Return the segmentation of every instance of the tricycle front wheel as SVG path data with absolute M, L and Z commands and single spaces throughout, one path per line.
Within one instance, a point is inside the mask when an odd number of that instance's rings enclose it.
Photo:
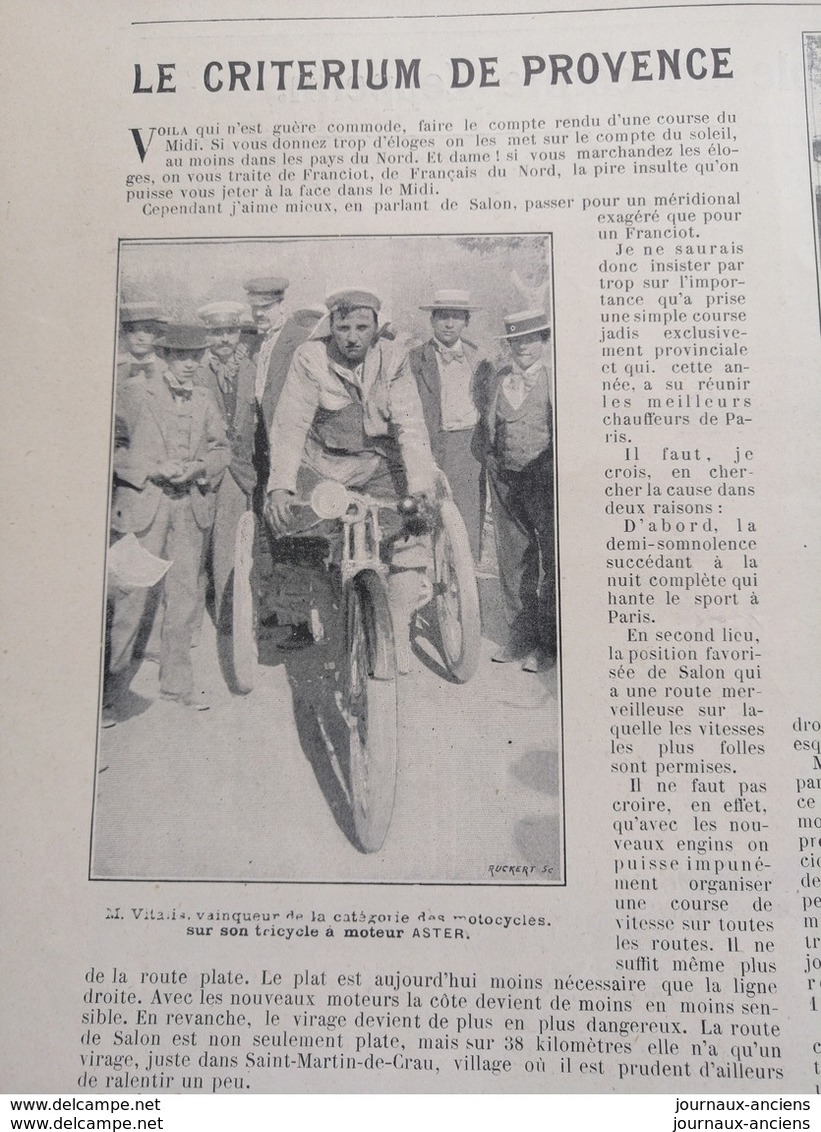
M 374 852 L 381 848 L 387 835 L 394 809 L 397 769 L 397 687 L 393 629 L 385 582 L 374 571 L 363 571 L 346 586 L 345 626 L 347 667 L 344 710 L 350 737 L 350 780 L 352 813 L 357 838 L 364 852 Z
M 255 686 L 258 662 L 258 647 L 256 633 L 256 613 L 253 586 L 253 557 L 256 528 L 256 521 L 253 511 L 248 510 L 241 517 L 236 531 L 232 599 L 232 658 L 234 679 L 238 692 L 249 693 Z

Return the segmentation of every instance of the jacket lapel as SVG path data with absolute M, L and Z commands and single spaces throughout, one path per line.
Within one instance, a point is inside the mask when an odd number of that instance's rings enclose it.
M 266 378 L 266 390 L 270 382 L 272 375 L 282 364 L 283 357 L 292 349 L 296 335 L 294 326 L 286 323 L 279 335 L 270 356 Z
M 463 340 L 463 346 L 465 357 L 471 370 L 471 376 L 469 389 L 474 405 L 479 405 L 479 390 L 477 390 L 477 372 L 480 360 L 480 356 L 478 348 L 471 343 Z
M 494 376 L 491 394 L 488 399 L 486 419 L 486 427 L 488 436 L 491 444 L 495 441 L 495 424 L 497 405 L 503 377 L 507 370 L 503 369 Z
M 436 404 L 440 404 L 441 392 L 441 384 L 438 363 L 435 349 L 431 342 L 427 342 L 424 348 L 423 356 L 422 377 L 423 381 Z
M 152 418 L 166 454 L 168 454 L 168 442 L 164 426 L 168 423 L 168 416 L 163 412 L 162 399 L 172 397 L 171 393 L 160 384 L 164 379 L 158 378 L 156 383 L 152 382 L 147 388 L 148 396 L 145 403 Z M 199 450 L 205 424 L 207 396 L 203 396 L 204 391 L 202 387 L 195 384 L 192 391 L 191 414 L 191 452 L 195 454 Z
M 206 415 L 207 397 L 199 395 L 199 390 L 195 387 L 192 393 L 191 412 L 191 444 L 190 451 L 193 458 L 200 452 L 205 425 Z
M 146 408 L 154 423 L 156 431 L 166 455 L 168 454 L 168 448 L 166 435 L 164 427 L 164 415 L 162 409 L 161 399 L 163 395 L 163 388 L 161 383 L 165 380 L 160 376 L 158 376 L 146 385 L 147 395 L 145 399 Z

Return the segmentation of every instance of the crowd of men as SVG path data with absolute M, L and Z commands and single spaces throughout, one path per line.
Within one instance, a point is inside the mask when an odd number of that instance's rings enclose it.
M 111 585 L 103 722 L 108 727 L 122 718 L 124 699 L 139 658 L 153 653 L 159 661 L 160 696 L 202 711 L 209 701 L 195 683 L 192 656 L 210 590 L 218 634 L 230 634 L 230 587 L 236 529 L 242 514 L 252 507 L 272 532 L 273 556 L 286 571 L 294 544 L 305 510 L 294 506 L 321 480 L 332 480 L 381 498 L 435 497 L 437 466 L 445 474 L 478 563 L 488 487 L 508 638 L 492 659 L 537 673 L 553 665 L 556 653 L 550 328 L 544 310 L 521 311 L 503 319 L 509 362 L 496 367 L 466 335 L 474 306 L 465 290 L 439 290 L 421 309 L 430 315 L 431 337 L 417 346 L 382 321 L 380 297 L 366 289 L 339 290 L 325 299 L 325 310 L 286 310 L 287 278 L 274 276 L 247 281 L 245 301 L 210 302 L 188 323 L 170 323 L 157 301 L 122 302 L 116 386 L 112 540 L 131 534 L 142 549 L 171 564 L 155 587 Z M 424 588 L 430 548 L 423 539 L 406 538 L 393 544 L 388 592 L 398 637 L 407 638 L 415 612 L 430 593 Z M 312 641 L 307 625 L 297 617 L 280 648 L 302 647 Z

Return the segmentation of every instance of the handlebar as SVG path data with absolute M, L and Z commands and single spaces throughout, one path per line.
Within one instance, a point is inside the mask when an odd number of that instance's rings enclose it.
M 352 521 L 359 519 L 371 508 L 393 510 L 402 517 L 405 526 L 410 534 L 421 534 L 427 532 L 432 514 L 431 505 L 426 496 L 421 494 L 406 496 L 394 502 L 375 498 L 345 487 L 336 481 L 323 480 L 314 487 L 307 503 L 319 520 L 343 519 L 347 516 Z
M 312 532 L 321 537 L 327 537 L 334 524 L 349 528 L 366 520 L 380 528 L 379 514 L 390 513 L 397 517 L 406 535 L 419 536 L 429 533 L 435 525 L 438 507 L 442 494 L 437 483 L 432 499 L 422 494 L 406 496 L 397 500 L 373 497 L 332 480 L 323 480 L 316 484 L 306 497 L 290 497 L 280 515 L 270 502 L 266 506 L 266 513 L 275 535 L 279 537 L 311 536 Z M 389 525 L 395 527 L 395 521 Z

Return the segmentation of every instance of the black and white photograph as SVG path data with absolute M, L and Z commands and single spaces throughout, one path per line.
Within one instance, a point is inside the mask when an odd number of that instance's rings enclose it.
M 112 409 L 111 478 L 100 706 L 90 871 L 92 879 L 120 879 L 555 885 L 564 883 L 558 584 L 552 241 L 549 235 L 121 241 Z
M 1 1073 L 12 1128 L 266 1129 L 284 1116 L 370 1125 L 488 1123 L 491 1108 L 561 1126 L 815 1128 L 821 1103 L 821 811 L 819 385 L 821 342 L 821 2 L 632 0 L 626 5 L 355 3 L 88 4 L 6 5 L 0 74 L 6 130 L 2 177 L 3 481 L 3 944 Z

